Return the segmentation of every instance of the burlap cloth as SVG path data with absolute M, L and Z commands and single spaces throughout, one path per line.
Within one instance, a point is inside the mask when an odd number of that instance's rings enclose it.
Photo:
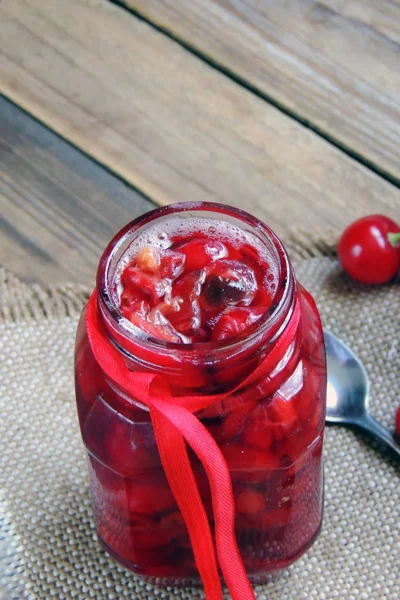
M 0 583 L 0 599 L 112 599 L 129 598 L 137 600 L 170 599 L 187 600 L 205 598 L 201 589 L 158 588 L 148 584 L 118 565 L 98 545 L 92 520 L 84 450 L 81 442 L 74 402 L 73 375 L 73 347 L 78 314 L 90 290 L 68 285 L 47 290 L 24 284 L 2 271 L 0 286 L 1 331 L 0 458 Z M 255 588 L 258 600 L 344 599 L 393 600 L 400 598 L 400 494 L 399 463 L 359 434 L 339 427 L 329 427 L 326 433 L 325 456 L 326 490 L 325 518 L 321 535 L 308 553 L 273 582 Z M 298 244 L 294 253 L 298 278 L 315 296 L 325 325 L 347 342 L 363 360 L 371 380 L 371 406 L 373 414 L 386 426 L 393 428 L 395 410 L 399 401 L 400 343 L 399 283 L 372 289 L 353 284 L 342 274 L 334 257 L 326 255 L 326 248 L 311 250 Z

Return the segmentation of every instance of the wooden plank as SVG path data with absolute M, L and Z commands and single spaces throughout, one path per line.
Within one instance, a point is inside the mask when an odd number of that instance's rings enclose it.
M 160 204 L 176 201 L 218 201 L 239 206 L 262 218 L 283 237 L 292 226 L 317 227 L 320 233 L 330 226 L 341 228 L 354 218 L 366 213 L 381 211 L 399 219 L 400 191 L 332 146 L 316 135 L 203 62 L 144 22 L 131 16 L 127 11 L 103 0 L 28 0 L 5 0 L 0 4 L 1 42 L 0 82 L 4 93 L 65 137 L 119 174 Z
M 271 0 L 174 0 L 125 0 L 125 4 L 137 10 L 147 18 L 164 28 L 226 69 L 234 73 L 265 95 L 295 114 L 308 121 L 336 142 L 361 156 L 379 169 L 400 181 L 400 72 L 399 63 L 400 41 L 400 2 L 391 0 L 288 0 L 282 2 Z
M 102 251 L 113 235 L 125 224 L 141 213 L 154 207 L 150 202 L 41 125 L 4 99 L 0 99 L 0 263 L 24 280 L 41 282 L 47 284 L 67 281 L 91 284 L 94 280 L 95 270 Z

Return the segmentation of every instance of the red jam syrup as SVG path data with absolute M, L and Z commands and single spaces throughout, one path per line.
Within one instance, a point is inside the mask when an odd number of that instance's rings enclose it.
M 294 279 L 290 264 L 256 236 L 238 226 L 215 219 L 198 226 L 197 222 L 181 224 L 174 214 L 170 220 L 137 233 L 119 258 L 108 287 L 116 309 L 130 332 L 129 369 L 161 373 L 176 395 L 218 393 L 232 389 L 252 372 L 268 350 L 270 341 L 282 325 L 289 309 L 281 310 L 281 320 L 272 317 L 291 296 L 300 300 L 301 318 L 295 341 L 276 369 L 279 383 L 271 387 L 271 373 L 197 415 L 218 443 L 230 470 L 235 501 L 237 541 L 249 578 L 256 582 L 291 564 L 311 545 L 321 526 L 323 500 L 322 462 L 321 458 L 325 408 L 326 371 L 321 323 L 313 299 Z M 76 357 L 76 393 L 82 436 L 88 452 L 93 506 L 98 535 L 110 554 L 130 569 L 159 583 L 198 582 L 198 575 L 187 529 L 164 474 L 147 409 L 127 396 L 103 375 L 92 354 L 83 317 L 78 330 Z M 213 526 L 213 513 L 208 480 L 195 454 L 190 455 L 199 489 L 209 520 Z M 275 246 L 282 249 L 279 241 L 267 230 Z M 146 341 L 157 340 L 151 345 L 141 344 L 140 335 Z M 265 336 L 258 335 L 264 322 Z M 270 330 L 265 324 L 272 314 Z M 100 279 L 99 289 L 107 287 Z
M 252 327 L 271 306 L 276 288 L 276 276 L 268 265 L 266 253 L 252 245 L 249 235 L 227 223 L 218 233 L 214 225 L 197 230 L 168 234 L 164 231 L 139 239 L 137 245 L 142 246 L 123 269 L 121 276 L 120 309 L 124 317 L 148 335 L 166 341 L 180 343 L 194 343 L 225 340 Z

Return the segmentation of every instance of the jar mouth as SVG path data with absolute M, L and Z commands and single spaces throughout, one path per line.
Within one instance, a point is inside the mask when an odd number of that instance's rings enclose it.
M 201 354 L 214 353 L 219 350 L 234 353 L 235 349 L 243 347 L 245 341 L 248 346 L 260 335 L 264 336 L 276 327 L 277 323 L 283 323 L 273 337 L 277 337 L 284 326 L 293 306 L 293 292 L 294 280 L 288 255 L 282 243 L 270 228 L 257 218 L 244 211 L 224 204 L 209 202 L 183 202 L 157 208 L 138 217 L 117 233 L 107 246 L 100 260 L 97 275 L 97 288 L 99 292 L 100 308 L 108 330 L 118 345 L 124 350 L 132 344 L 138 344 L 144 349 L 157 353 Z M 205 218 L 203 213 L 209 213 L 208 218 L 215 220 L 220 216 L 222 220 L 234 222 L 237 226 L 250 232 L 262 242 L 275 262 L 278 270 L 278 279 L 272 305 L 267 309 L 256 323 L 241 333 L 229 337 L 224 340 L 188 343 L 173 342 L 151 337 L 129 322 L 122 314 L 118 306 L 115 282 L 115 275 L 133 240 L 136 232 L 156 220 L 180 215 L 185 218 Z

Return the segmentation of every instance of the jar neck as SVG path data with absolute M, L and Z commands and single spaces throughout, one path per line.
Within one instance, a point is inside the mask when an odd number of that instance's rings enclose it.
M 285 250 L 279 240 L 271 230 L 255 218 L 242 212 L 225 206 L 208 203 L 192 205 L 174 205 L 161 209 L 157 209 L 132 222 L 114 238 L 104 253 L 99 266 L 97 284 L 101 319 L 110 339 L 118 350 L 123 354 L 129 368 L 136 371 L 140 370 L 157 373 L 161 373 L 175 385 L 179 385 L 182 378 L 185 382 L 185 392 L 189 389 L 198 393 L 215 393 L 219 387 L 234 386 L 258 366 L 284 330 L 292 314 L 297 293 L 297 287 L 292 268 Z M 115 274 L 132 240 L 142 227 L 158 218 L 182 212 L 197 214 L 203 211 L 232 218 L 244 225 L 266 244 L 278 275 L 276 289 L 272 305 L 255 325 L 240 335 L 229 338 L 222 342 L 203 342 L 191 344 L 178 344 L 150 338 L 130 325 L 119 312 L 115 297 Z M 208 373 L 208 376 L 200 377 L 199 372 Z M 189 372 L 193 374 L 192 378 L 188 379 Z M 213 377 L 214 371 L 219 376 Z

